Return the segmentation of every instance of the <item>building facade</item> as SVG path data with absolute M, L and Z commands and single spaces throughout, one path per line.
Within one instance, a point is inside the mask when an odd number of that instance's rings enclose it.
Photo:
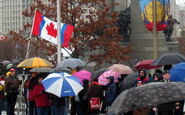
M 33 19 L 29 17 L 30 18 L 22 16 L 22 11 L 28 8 L 29 4 L 33 2 L 33 0 L 1 0 L 0 3 L 0 29 L 1 27 L 0 31 L 1 33 L 6 34 L 10 31 L 12 30 L 18 32 L 18 31 L 23 29 L 23 26 L 24 24 L 32 22 Z
M 0 0 L 0 37 L 2 33 L 1 34 L 2 31 L 2 27 L 1 29 L 2 25 L 2 0 Z

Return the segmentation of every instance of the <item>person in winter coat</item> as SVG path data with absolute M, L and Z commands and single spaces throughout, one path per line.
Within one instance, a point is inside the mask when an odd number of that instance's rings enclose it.
M 139 70 L 139 74 L 138 79 L 137 77 L 135 84 L 134 82 L 134 86 L 138 86 L 146 84 L 149 82 L 149 77 L 148 79 L 147 74 L 145 70 Z M 139 82 L 139 83 L 138 84 L 138 82 Z
M 105 93 L 105 104 L 109 112 L 109 109 L 113 102 L 117 96 L 117 92 L 115 91 L 117 91 L 116 86 L 114 82 L 114 78 L 115 77 L 111 76 L 107 78 L 109 81 L 109 83 L 107 85 L 107 89 Z
M 147 108 L 141 108 L 143 109 L 134 110 L 132 114 L 133 115 L 148 115 L 149 109 Z
M 88 100 L 83 97 L 87 94 L 89 86 L 89 82 L 86 78 L 84 81 L 83 79 L 83 88 L 85 88 L 81 90 L 78 94 L 75 99 L 78 98 L 77 100 L 79 101 L 76 101 L 76 109 L 77 115 L 87 115 L 88 105 Z
M 98 78 L 96 77 L 97 78 L 93 78 L 90 86 L 88 90 L 87 96 L 88 104 L 89 102 L 88 111 L 88 115 L 98 115 L 100 112 L 100 108 L 94 109 L 91 108 L 91 99 L 95 97 L 99 98 L 100 99 L 100 103 L 101 103 L 104 97 L 103 96 L 103 90 L 99 83 L 98 82 Z
M 158 113 L 158 115 L 173 115 L 173 112 L 175 103 L 173 102 L 169 102 L 165 103 L 158 105 L 157 109 Z M 170 74 L 168 70 L 166 70 L 165 72 L 164 70 L 163 77 L 163 79 L 159 82 L 171 82 L 170 79 Z
M 44 92 L 44 88 L 42 84 L 41 83 L 43 79 L 44 78 L 40 77 L 38 79 L 38 83 L 34 86 L 33 91 L 33 95 L 35 99 L 36 105 L 37 115 L 49 115 L 50 105 L 50 103 L 47 95 L 45 91 Z
M 60 98 L 54 95 L 49 93 L 48 96 L 51 103 L 51 115 L 66 115 L 65 112 L 65 107 L 66 103 L 65 102 L 65 98 L 64 97 Z
M 0 78 L 0 114 L 4 109 L 5 111 L 5 100 L 4 89 L 5 75 L 1 75 Z
M 162 75 L 158 73 L 156 73 L 153 75 L 153 79 L 152 82 L 157 82 L 161 81 L 162 77 Z
M 17 77 L 15 72 L 17 71 L 13 68 L 11 68 L 10 71 L 11 72 L 10 76 L 5 79 L 5 91 L 7 106 L 7 115 L 14 115 L 14 111 L 17 98 L 17 96 L 19 93 L 19 86 L 21 83 L 21 82 Z
M 33 95 L 35 95 L 33 93 L 33 89 L 36 84 L 37 84 L 38 78 L 36 76 L 39 74 L 35 72 L 34 72 L 30 74 L 32 75 L 28 77 L 30 78 L 29 79 L 26 83 L 26 84 L 25 88 L 26 86 L 28 90 L 28 98 L 27 96 L 28 100 L 27 98 L 28 102 L 28 109 L 29 107 L 28 111 L 29 109 L 28 115 L 37 115 L 36 108 L 35 99 Z

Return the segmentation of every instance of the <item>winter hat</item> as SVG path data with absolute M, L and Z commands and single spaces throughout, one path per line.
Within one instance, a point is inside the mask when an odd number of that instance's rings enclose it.
M 10 72 L 15 72 L 15 70 L 16 69 L 12 68 L 11 67 Z
M 171 73 L 170 72 L 169 70 L 164 70 L 163 75 L 167 73 Z

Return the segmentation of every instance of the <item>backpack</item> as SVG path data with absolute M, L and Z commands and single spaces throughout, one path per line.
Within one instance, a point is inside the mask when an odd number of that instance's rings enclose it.
M 90 99 L 90 109 L 100 109 L 101 106 L 100 99 L 99 97 L 93 97 L 91 98 Z

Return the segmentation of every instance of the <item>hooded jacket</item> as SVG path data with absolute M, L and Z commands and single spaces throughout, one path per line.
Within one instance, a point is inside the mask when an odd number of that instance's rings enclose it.
M 107 86 L 107 88 L 105 98 L 105 105 L 107 106 L 111 106 L 111 105 L 116 97 L 117 95 L 117 90 L 116 86 L 114 82 L 114 78 L 115 77 L 111 76 L 107 78 L 111 81 L 110 82 Z

